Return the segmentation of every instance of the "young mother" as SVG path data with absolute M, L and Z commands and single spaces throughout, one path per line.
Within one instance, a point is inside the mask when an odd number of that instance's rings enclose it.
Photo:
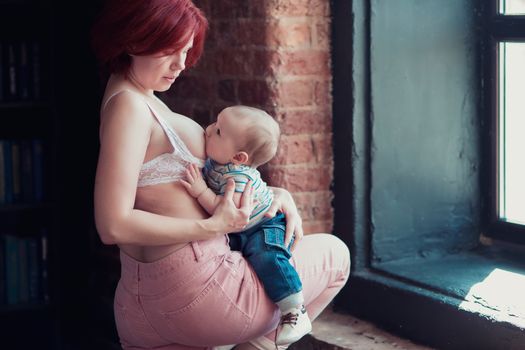
M 205 349 L 227 344 L 241 344 L 236 349 L 274 349 L 273 339 L 279 316 L 278 310 L 265 293 L 253 270 L 239 252 L 231 251 L 225 233 L 238 230 L 246 224 L 252 205 L 251 190 L 245 190 L 239 209 L 232 202 L 233 182 L 214 216 L 210 218 L 179 182 L 189 164 L 201 164 L 205 157 L 203 129 L 191 119 L 171 111 L 153 92 L 168 90 L 182 71 L 196 62 L 202 52 L 207 22 L 201 11 L 189 0 L 109 0 L 93 29 L 93 46 L 100 63 L 110 74 L 101 106 L 100 137 L 100 151 L 95 184 L 95 220 L 101 240 L 106 244 L 118 244 L 121 254 L 121 276 L 114 299 L 114 310 L 118 333 L 123 349 Z M 327 234 L 303 235 L 300 218 L 291 195 L 283 189 L 274 188 L 275 198 L 270 216 L 279 210 L 287 216 L 287 242 L 295 235 L 292 261 L 302 278 L 308 314 L 314 319 L 324 309 L 347 281 L 350 263 L 348 249 L 338 238 Z

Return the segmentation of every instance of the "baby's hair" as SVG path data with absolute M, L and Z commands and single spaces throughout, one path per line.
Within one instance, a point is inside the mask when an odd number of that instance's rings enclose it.
M 239 105 L 230 107 L 237 117 L 242 118 L 246 124 L 246 129 L 243 130 L 244 138 L 238 146 L 240 150 L 247 152 L 249 156 L 249 165 L 255 168 L 270 161 L 275 155 L 277 151 L 280 135 L 280 130 L 279 125 L 272 116 L 260 109 L 242 105 Z

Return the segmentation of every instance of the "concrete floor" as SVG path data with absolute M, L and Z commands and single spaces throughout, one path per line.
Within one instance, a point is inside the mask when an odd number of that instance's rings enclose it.
M 289 350 L 398 350 L 431 350 L 432 348 L 416 344 L 406 339 L 400 338 L 377 327 L 371 323 L 361 320 L 349 315 L 343 315 L 327 310 L 313 323 L 313 329 L 312 333 L 291 346 Z

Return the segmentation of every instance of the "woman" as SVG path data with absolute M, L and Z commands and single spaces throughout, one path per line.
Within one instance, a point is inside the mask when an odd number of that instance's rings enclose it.
M 93 29 L 94 50 L 100 62 L 110 73 L 101 107 L 100 151 L 95 184 L 95 220 L 101 240 L 106 244 L 117 244 L 121 252 L 121 275 L 114 301 L 115 318 L 121 343 L 124 349 L 204 349 L 220 345 L 245 343 L 237 349 L 265 349 L 276 348 L 272 341 L 278 321 L 278 310 L 265 294 L 262 285 L 240 253 L 231 251 L 225 233 L 243 229 L 252 207 L 251 190 L 245 190 L 239 209 L 232 202 L 233 183 L 229 183 L 223 200 L 212 217 L 208 216 L 195 199 L 189 195 L 179 181 L 190 164 L 201 165 L 205 157 L 203 128 L 189 118 L 172 112 L 153 92 L 167 90 L 184 69 L 194 64 L 201 54 L 207 26 L 206 19 L 190 0 L 109 0 Z M 329 235 L 310 235 L 302 239 L 301 221 L 292 198 L 287 191 L 274 187 L 275 199 L 268 215 L 283 211 L 287 218 L 287 243 L 295 236 L 292 261 L 303 281 L 305 299 L 309 315 L 314 318 L 324 309 L 346 282 L 349 272 L 349 256 L 347 247 L 336 237 Z

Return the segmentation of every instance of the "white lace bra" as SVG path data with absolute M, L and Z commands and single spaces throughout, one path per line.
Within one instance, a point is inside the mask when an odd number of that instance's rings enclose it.
M 144 100 L 166 134 L 173 148 L 173 153 L 164 153 L 154 158 L 143 164 L 140 170 L 137 187 L 141 187 L 164 183 L 174 182 L 184 178 L 186 168 L 191 164 L 195 164 L 203 168 L 204 161 L 192 155 L 184 143 L 168 123 L 160 117 L 160 116 L 145 99 Z M 107 105 L 108 101 L 114 96 L 123 91 L 135 92 L 128 90 L 122 90 L 110 96 L 106 101 L 105 105 Z

